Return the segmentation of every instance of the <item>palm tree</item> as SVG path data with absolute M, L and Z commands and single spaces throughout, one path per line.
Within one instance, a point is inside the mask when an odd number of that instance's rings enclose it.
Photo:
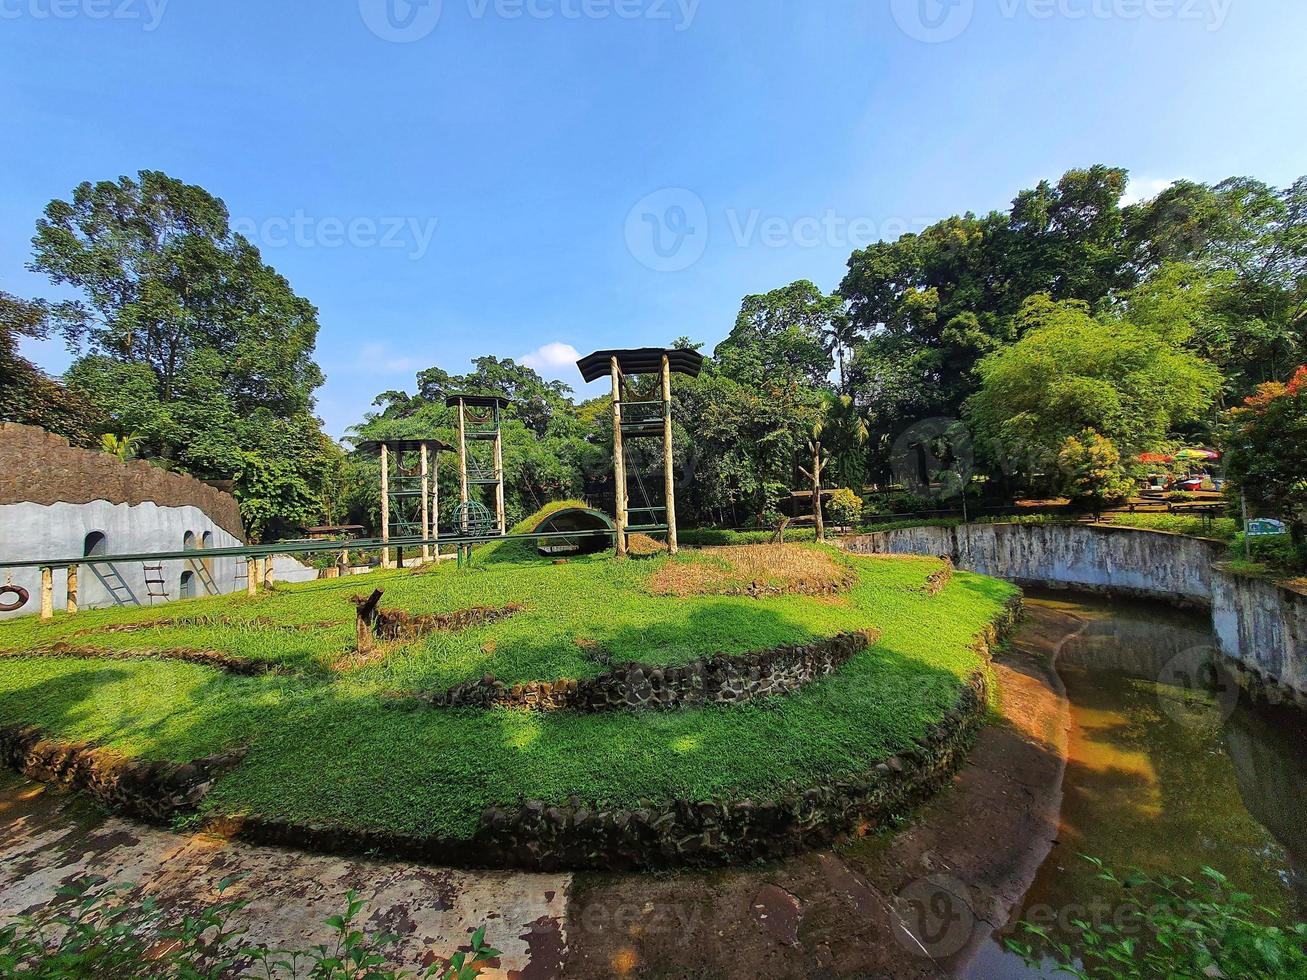
M 813 438 L 808 447 L 812 457 L 812 470 L 801 467 L 801 472 L 811 480 L 813 485 L 814 515 L 818 540 L 824 540 L 824 522 L 822 492 L 823 474 L 832 457 L 822 443 L 835 448 L 835 456 L 843 467 L 842 477 L 848 475 L 851 462 L 849 456 L 868 441 L 870 428 L 864 412 L 850 395 L 825 395 L 821 414 L 813 428 Z

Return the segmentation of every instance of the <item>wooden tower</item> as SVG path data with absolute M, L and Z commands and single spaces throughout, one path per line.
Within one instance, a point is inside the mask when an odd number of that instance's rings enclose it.
M 407 539 L 420 542 L 423 561 L 430 561 L 432 556 L 431 542 L 438 540 L 439 490 L 438 486 L 439 454 L 454 448 L 436 439 L 391 439 L 359 442 L 357 448 L 363 452 L 379 453 L 381 462 L 381 485 L 380 494 L 381 512 L 382 568 L 393 568 L 390 544 L 392 539 Z M 402 563 L 403 544 L 399 548 Z
M 583 378 L 589 383 L 606 376 L 611 379 L 613 423 L 616 542 L 618 556 L 627 554 L 629 533 L 666 533 L 669 553 L 676 554 L 679 548 L 676 515 L 671 385 L 671 374 L 678 373 L 697 378 L 702 369 L 703 356 L 694 350 L 656 348 L 597 351 L 577 362 Z M 642 507 L 630 508 L 630 479 L 626 459 L 626 444 L 641 439 L 661 439 L 663 471 L 663 504 L 656 506 L 646 497 Z M 657 375 L 661 380 L 660 398 L 636 398 L 627 382 L 631 377 Z M 631 514 L 641 515 L 634 525 L 631 521 Z M 636 480 L 644 489 L 637 471 Z
M 507 534 L 504 486 L 503 448 L 501 424 L 503 410 L 512 403 L 509 399 L 499 396 L 456 394 L 447 398 L 447 406 L 457 410 L 460 504 L 468 504 L 473 498 L 473 487 L 490 489 L 493 494 L 496 522 L 499 535 Z

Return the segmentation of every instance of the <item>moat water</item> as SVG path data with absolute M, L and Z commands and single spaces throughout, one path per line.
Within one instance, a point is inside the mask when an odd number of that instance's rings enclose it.
M 1221 671 L 1208 669 L 1212 640 L 1207 618 L 1157 606 L 1033 594 L 1029 602 L 1054 606 L 1079 622 L 1062 643 L 1056 664 L 1070 701 L 1071 724 L 1058 845 L 1041 868 L 1021 907 L 1021 917 L 1052 923 L 1056 936 L 1076 949 L 1076 930 L 1067 926 L 1072 918 L 1110 922 L 1118 911 L 1106 900 L 1113 894 L 1082 855 L 1090 855 L 1123 872 L 1135 868 L 1159 874 L 1194 876 L 1210 866 L 1286 920 L 1307 921 L 1307 718 L 1293 709 L 1250 705 Z M 970 964 L 967 976 L 998 979 L 1055 976 L 1050 964 L 1033 968 L 1004 948 L 1003 939 L 1018 934 L 1008 929 L 995 937 Z

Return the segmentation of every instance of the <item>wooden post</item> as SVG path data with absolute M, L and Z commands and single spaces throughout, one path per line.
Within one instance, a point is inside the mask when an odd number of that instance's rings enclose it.
M 613 355 L 611 363 L 614 455 L 616 546 L 618 557 L 626 556 L 628 549 L 626 531 L 628 524 L 626 472 L 622 436 L 621 377 L 618 358 Z
M 270 555 L 263 558 L 263 566 L 261 576 L 261 583 L 265 588 L 271 586 L 274 578 L 274 557 Z
M 53 569 L 49 567 L 41 567 L 40 572 L 41 583 L 40 588 L 40 620 L 51 620 L 54 614 L 53 591 Z
M 66 607 L 66 612 L 71 615 L 78 612 L 79 566 L 71 565 L 67 570 Z
M 666 521 L 668 525 L 668 550 L 671 555 L 676 555 L 679 549 L 678 538 L 675 493 L 673 426 L 671 410 L 671 374 L 669 357 L 665 352 L 662 357 L 661 369 L 662 377 L 662 396 L 664 404 L 664 450 Z
M 252 596 L 256 594 L 258 586 L 258 577 L 257 570 L 259 566 L 258 560 L 250 556 L 246 556 L 247 570 L 247 595 Z
M 816 441 L 809 445 L 813 453 L 813 466 L 811 471 L 803 467 L 799 468 L 801 473 L 812 480 L 814 503 L 814 516 L 817 541 L 824 541 L 824 518 L 822 504 L 821 482 L 825 463 L 822 457 L 822 447 L 820 441 Z
M 496 510 L 499 533 L 502 535 L 506 534 L 506 518 L 502 440 L 502 433 L 498 426 L 498 410 L 496 406 L 496 426 L 494 446 L 494 461 L 496 481 Z
M 422 552 L 422 562 L 429 562 L 431 558 L 431 551 L 430 546 L 427 542 L 430 537 L 429 529 L 430 523 L 429 474 L 429 459 L 427 442 L 422 442 L 420 449 L 420 477 L 422 500 L 421 498 Z
M 432 461 L 433 469 L 431 510 L 432 515 L 431 528 L 431 539 L 436 542 L 434 550 L 435 557 L 438 563 L 440 557 L 439 534 L 439 474 L 440 452 L 437 450 Z
M 814 512 L 817 541 L 821 542 L 825 541 L 824 526 L 824 519 L 822 495 L 822 478 L 823 466 L 821 441 L 815 441 L 814 449 L 813 472 Z
M 466 438 L 466 417 L 464 401 L 460 398 L 458 404 L 459 465 L 460 487 L 460 502 L 466 504 L 469 500 L 468 470 L 467 461 Z M 460 527 L 460 532 L 465 529 Z
M 391 553 L 387 544 L 389 540 L 390 518 L 389 483 L 389 447 L 383 442 L 380 449 L 381 469 L 381 538 L 383 543 L 381 564 L 383 569 L 391 568 Z

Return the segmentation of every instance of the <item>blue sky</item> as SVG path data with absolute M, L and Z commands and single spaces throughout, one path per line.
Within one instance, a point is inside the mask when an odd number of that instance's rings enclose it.
M 1307 171 L 1305 126 L 1307 5 L 1298 0 L 436 0 L 412 7 L 404 0 L 0 0 L 0 96 L 6 133 L 0 203 L 0 288 L 25 296 L 58 296 L 44 279 L 25 271 L 34 223 L 45 203 L 86 180 L 157 168 L 217 193 L 268 260 L 320 309 L 319 361 L 328 377 L 317 406 L 331 434 L 340 436 L 384 389 L 413 387 L 413 373 L 434 363 L 456 372 L 481 353 L 522 358 L 580 388 L 568 351 L 663 343 L 685 334 L 713 345 L 728 333 L 741 297 L 806 277 L 834 289 L 852 248 L 959 211 L 1003 207 L 1021 187 L 1097 161 L 1130 168 L 1139 194 L 1181 176 L 1208 181 L 1245 173 L 1282 185 Z M 28 344 L 28 354 L 56 373 L 69 363 L 61 341 Z

